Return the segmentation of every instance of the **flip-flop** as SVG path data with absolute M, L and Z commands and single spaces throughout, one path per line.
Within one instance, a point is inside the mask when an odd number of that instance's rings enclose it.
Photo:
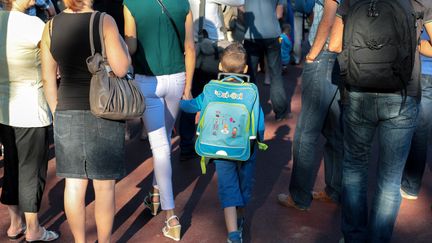
M 26 242 L 50 242 L 58 239 L 59 238 L 59 234 L 54 231 L 51 231 L 47 230 L 43 227 L 42 226 L 43 232 L 41 238 L 37 239 L 33 239 L 33 240 L 26 239 Z
M 26 230 L 26 225 L 22 225 L 22 226 L 19 232 L 15 235 L 7 235 L 7 237 L 11 240 L 15 240 L 20 238 L 25 234 Z

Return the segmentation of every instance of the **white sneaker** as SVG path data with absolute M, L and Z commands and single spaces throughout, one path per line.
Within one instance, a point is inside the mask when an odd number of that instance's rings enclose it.
M 400 191 L 400 195 L 401 193 L 402 198 L 410 200 L 414 200 L 418 199 L 418 196 L 414 195 L 411 195 L 406 192 L 401 188 Z

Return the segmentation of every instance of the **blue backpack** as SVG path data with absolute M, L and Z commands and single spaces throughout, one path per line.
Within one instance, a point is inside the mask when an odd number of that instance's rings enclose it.
M 195 144 L 195 150 L 202 158 L 201 162 L 202 172 L 205 173 L 205 164 L 210 159 L 227 159 L 237 161 L 244 161 L 248 160 L 251 154 L 251 140 L 257 139 L 257 125 L 260 114 L 259 96 L 257 88 L 255 84 L 244 81 L 236 75 L 231 75 L 221 80 L 212 80 L 204 87 L 203 94 L 204 99 L 197 130 L 197 138 Z M 260 149 L 266 149 L 266 145 L 258 142 Z

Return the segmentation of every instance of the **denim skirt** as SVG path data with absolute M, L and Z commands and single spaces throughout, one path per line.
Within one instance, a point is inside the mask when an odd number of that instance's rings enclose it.
M 66 110 L 55 112 L 54 125 L 54 134 L 56 161 L 56 170 L 57 176 L 67 178 L 110 179 L 121 179 L 125 174 L 125 152 L 124 147 L 125 123 L 120 121 L 114 121 L 96 117 L 88 110 Z

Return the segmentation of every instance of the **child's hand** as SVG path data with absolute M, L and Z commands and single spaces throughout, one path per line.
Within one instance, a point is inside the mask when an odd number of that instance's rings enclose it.
M 188 91 L 185 90 L 182 97 L 183 100 L 189 100 L 193 99 L 193 97 L 190 90 Z

